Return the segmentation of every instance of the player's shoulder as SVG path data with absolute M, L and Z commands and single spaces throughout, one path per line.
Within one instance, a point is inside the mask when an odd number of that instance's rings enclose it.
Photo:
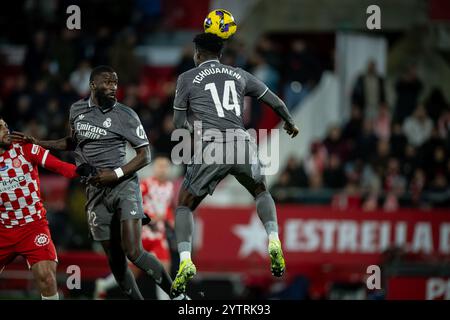
M 123 115 L 124 116 L 138 118 L 138 116 L 136 112 L 130 107 L 122 103 L 119 102 L 118 101 L 114 107 L 115 113 L 116 111 L 119 115 L 119 116 Z
M 178 76 L 178 80 L 179 82 L 184 81 L 188 82 L 189 81 L 190 81 L 195 77 L 199 70 L 197 67 L 196 67 L 182 73 Z
M 46 149 L 44 149 L 40 146 L 35 144 L 27 143 L 14 143 L 13 146 L 13 148 L 23 155 L 38 155 Z
M 71 105 L 70 110 L 73 111 L 82 109 L 90 107 L 89 106 L 89 97 L 85 97 L 75 102 Z
M 70 119 L 73 119 L 79 115 L 85 112 L 89 109 L 89 97 L 85 98 L 84 98 L 77 101 L 70 106 Z

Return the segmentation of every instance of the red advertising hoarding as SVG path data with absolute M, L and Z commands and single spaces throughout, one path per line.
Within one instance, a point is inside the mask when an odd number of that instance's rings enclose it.
M 278 220 L 280 228 L 280 236 L 288 266 L 292 272 L 306 264 L 334 265 L 353 264 L 364 266 L 381 263 L 382 252 L 391 247 L 402 247 L 410 254 L 427 255 L 435 257 L 450 255 L 450 210 L 435 211 L 431 212 L 411 209 L 402 209 L 394 213 L 381 211 L 373 212 L 344 212 L 321 206 L 278 206 Z M 202 268 L 212 271 L 236 271 L 255 270 L 266 268 L 267 256 L 267 236 L 254 208 L 218 208 L 207 207 L 198 209 L 197 216 L 196 259 Z

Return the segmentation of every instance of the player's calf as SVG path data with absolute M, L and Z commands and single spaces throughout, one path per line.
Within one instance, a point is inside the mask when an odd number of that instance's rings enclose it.
M 32 267 L 33 274 L 36 281 L 38 287 L 41 293 L 42 299 L 47 300 L 58 300 L 59 298 L 57 290 L 56 273 L 56 262 L 52 261 L 42 261 L 35 263 Z

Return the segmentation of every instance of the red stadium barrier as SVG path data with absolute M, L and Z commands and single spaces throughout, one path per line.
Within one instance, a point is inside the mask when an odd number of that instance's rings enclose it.
M 403 256 L 412 261 L 442 261 L 450 256 L 450 210 L 445 210 L 428 212 L 414 209 L 402 209 L 397 212 L 367 212 L 357 211 L 347 212 L 337 211 L 327 206 L 305 206 L 287 205 L 277 207 L 280 230 L 280 237 L 282 241 L 287 265 L 287 280 L 300 275 L 308 277 L 311 284 L 310 293 L 312 297 L 323 297 L 332 283 L 365 283 L 368 276 L 367 267 L 374 264 L 381 265 L 386 262 L 387 250 L 396 247 L 404 250 Z M 197 211 L 198 238 L 195 259 L 199 272 L 241 272 L 247 276 L 247 283 L 258 283 L 262 286 L 271 278 L 266 247 L 267 243 L 265 231 L 254 208 L 218 208 L 204 207 Z M 399 298 L 394 294 L 393 298 Z
M 320 206 L 278 206 L 278 217 L 281 237 L 287 262 L 292 272 L 306 264 L 327 264 L 334 265 L 351 264 L 368 265 L 381 263 L 382 252 L 394 246 L 403 248 L 411 255 L 445 256 L 450 254 L 450 210 L 445 210 L 429 212 L 411 209 L 402 209 L 395 213 L 379 211 L 373 212 L 351 212 L 347 213 Z M 212 271 L 227 270 L 253 270 L 266 269 L 267 256 L 266 251 L 266 234 L 254 208 L 201 208 L 197 214 L 200 236 L 196 257 L 199 265 Z

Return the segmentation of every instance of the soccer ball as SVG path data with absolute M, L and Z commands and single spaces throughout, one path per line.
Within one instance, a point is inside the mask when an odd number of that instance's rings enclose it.
M 234 18 L 230 12 L 226 10 L 222 9 L 217 9 L 210 12 L 207 16 L 204 21 L 204 31 L 207 33 L 211 33 L 216 35 L 223 39 L 227 39 L 231 36 L 236 32 L 237 28 Z

